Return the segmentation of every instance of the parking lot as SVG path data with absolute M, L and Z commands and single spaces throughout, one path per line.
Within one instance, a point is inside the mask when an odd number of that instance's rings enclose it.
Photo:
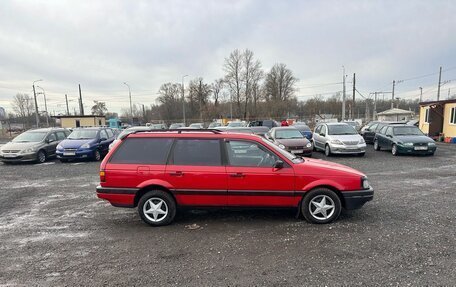
M 388 152 L 376 152 L 369 145 L 365 157 L 330 157 L 329 160 L 353 167 L 367 174 L 375 190 L 374 200 L 366 204 L 362 209 L 343 213 L 337 222 L 327 225 L 312 225 L 301 219 L 296 219 L 294 210 L 217 210 L 180 212 L 173 225 L 153 229 L 141 221 L 135 209 L 115 208 L 96 198 L 95 189 L 98 183 L 98 162 L 61 163 L 56 160 L 42 164 L 0 165 L 0 285 L 81 285 L 160 285 L 237 286 L 358 285 L 454 285 L 456 281 L 456 195 L 456 145 L 439 145 L 434 157 L 393 156 Z M 314 158 L 324 158 L 323 153 L 313 153 Z

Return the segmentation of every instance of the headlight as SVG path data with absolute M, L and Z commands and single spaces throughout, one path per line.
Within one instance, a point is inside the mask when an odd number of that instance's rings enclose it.
M 436 146 L 436 144 L 432 142 L 428 143 L 428 146 Z
M 330 141 L 330 142 L 334 144 L 343 145 L 343 144 L 340 140 L 334 139 Z
M 63 150 L 63 148 L 59 143 L 56 148 L 58 150 Z
M 367 178 L 363 178 L 362 181 L 362 185 L 363 189 L 369 189 L 370 187 L 370 185 Z
M 90 148 L 90 144 L 88 143 L 84 143 L 86 144 L 81 145 L 81 148 L 86 149 Z
M 361 138 L 358 143 L 359 144 L 364 144 L 365 142 L 366 141 L 362 138 Z
M 36 151 L 36 147 L 34 146 L 35 147 L 30 147 L 26 149 L 21 151 L 21 153 L 31 153 Z
M 309 142 L 306 146 L 307 148 L 311 148 L 312 147 L 312 143 Z
M 403 143 L 404 146 L 413 146 L 413 143 Z
M 285 146 L 282 144 L 277 145 L 282 149 L 285 149 Z

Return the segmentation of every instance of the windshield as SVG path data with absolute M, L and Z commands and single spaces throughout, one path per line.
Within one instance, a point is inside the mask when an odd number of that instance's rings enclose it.
M 353 135 L 357 134 L 357 132 L 352 126 L 348 125 L 328 125 L 328 134 L 331 135 Z
M 305 160 L 303 158 L 299 157 L 296 156 L 280 148 L 276 145 L 269 141 L 263 138 L 261 138 L 264 143 L 271 148 L 277 152 L 293 162 L 294 163 L 301 163 Z
M 278 139 L 296 139 L 303 138 L 303 136 L 298 130 L 294 129 L 289 129 L 285 130 L 276 130 L 275 134 L 275 138 Z
M 312 130 L 306 125 L 294 125 L 294 126 L 297 130 L 302 131 L 310 132 Z
M 221 123 L 211 123 L 209 126 L 209 128 L 217 127 L 221 126 Z
M 243 127 L 243 126 L 242 122 L 232 122 L 228 124 L 228 127 Z
M 394 135 L 399 136 L 413 135 L 417 135 L 421 136 L 424 135 L 419 128 L 411 126 L 409 127 L 394 127 L 393 131 Z
M 41 142 L 47 134 L 47 132 L 24 132 L 12 140 L 12 142 Z
M 96 138 L 98 130 L 84 129 L 76 129 L 78 130 L 74 130 L 68 137 L 68 139 L 91 139 Z

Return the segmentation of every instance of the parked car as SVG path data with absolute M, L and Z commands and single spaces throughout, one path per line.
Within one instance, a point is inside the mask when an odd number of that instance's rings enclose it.
M 361 127 L 360 123 L 357 121 L 343 121 L 343 123 L 346 123 L 351 126 L 358 132 L 360 131 Z
M 56 153 L 56 146 L 70 134 L 70 132 L 63 128 L 44 128 L 38 129 L 29 130 L 19 135 L 12 140 L 1 147 L 0 152 L 0 160 L 5 163 L 18 162 L 25 162 L 32 161 L 42 163 L 51 157 L 55 157 Z
M 188 127 L 192 129 L 204 129 L 204 124 L 202 123 L 193 123 L 188 126 Z
M 244 127 L 246 126 L 244 122 L 240 121 L 232 121 L 228 123 L 227 127 L 232 128 Z
M 161 130 L 159 129 L 163 130 L 167 129 L 167 128 L 166 124 L 154 124 L 150 125 L 150 128 L 152 129 Z
M 223 126 L 222 123 L 218 122 L 213 122 L 209 124 L 208 129 L 211 129 Z
M 352 126 L 345 123 L 322 123 L 317 125 L 313 134 L 313 142 L 315 150 L 320 150 L 324 151 L 326 156 L 329 156 L 333 154 L 355 154 L 359 156 L 364 156 L 365 154 L 366 144 L 364 140 Z
M 306 156 L 311 156 L 313 148 L 312 144 L 307 138 L 302 135 L 300 131 L 293 127 L 275 127 L 270 130 L 264 137 L 269 140 L 283 149 L 293 154 L 305 155 Z
M 376 135 L 374 141 L 374 149 L 378 151 L 382 149 L 391 150 L 393 155 L 404 154 L 417 154 L 434 155 L 437 147 L 433 140 L 421 132 L 421 130 L 417 127 L 405 124 L 401 125 L 398 124 L 394 125 L 388 125 L 383 127 Z
M 265 137 L 265 135 L 270 129 L 266 126 L 252 126 L 248 128 L 253 131 L 253 133 L 260 136 Z
M 361 134 L 364 139 L 366 143 L 370 143 L 373 144 L 376 133 L 380 131 L 383 127 L 392 124 L 404 124 L 400 122 L 390 122 L 384 121 L 382 122 L 375 122 L 370 126 L 364 129 L 365 130 L 361 132 Z
M 276 127 L 280 126 L 280 124 L 273 120 L 255 120 L 257 121 L 253 121 L 249 122 L 248 126 L 250 127 L 263 126 L 268 127 L 270 129 L 274 127 Z
M 153 130 L 153 129 L 151 125 L 149 126 L 138 126 L 129 128 L 124 130 L 118 134 L 115 134 L 115 140 L 109 145 L 109 149 L 111 149 L 116 143 L 120 141 L 120 139 L 131 133 L 133 133 L 139 131 L 146 131 Z
M 98 162 L 109 150 L 109 146 L 115 139 L 113 131 L 109 128 L 95 127 L 89 128 L 80 128 L 74 129 L 70 135 L 57 146 L 57 157 L 63 162 L 74 159 L 92 159 Z
M 312 132 L 310 128 L 305 124 L 301 122 L 295 122 L 292 126 L 297 129 L 297 130 L 301 132 L 301 134 L 307 138 L 310 142 L 312 139 Z
M 219 132 L 214 130 L 188 131 L 160 131 L 129 134 L 107 154 L 100 167 L 100 185 L 96 190 L 99 198 L 109 201 L 113 206 L 137 208 L 142 220 L 152 226 L 171 224 L 178 208 L 190 207 L 248 208 L 261 207 L 295 209 L 311 223 L 330 223 L 338 218 L 342 208 L 351 209 L 359 208 L 372 199 L 374 191 L 364 174 L 354 169 L 339 164 L 318 160 L 301 158 L 291 154 L 265 139 L 254 135 Z
M 169 128 L 170 129 L 177 129 L 183 127 L 185 127 L 185 124 L 183 123 L 174 123 L 170 125 Z

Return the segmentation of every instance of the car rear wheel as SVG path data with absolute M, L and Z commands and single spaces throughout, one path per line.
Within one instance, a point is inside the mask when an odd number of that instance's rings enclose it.
M 46 160 L 46 154 L 43 150 L 39 150 L 41 151 L 38 151 L 37 156 L 37 162 L 40 163 L 44 163 Z
M 96 161 L 100 161 L 101 157 L 101 154 L 99 150 L 97 148 L 94 153 L 94 160 Z
M 331 156 L 331 151 L 329 145 L 326 145 L 325 148 L 325 156 L 327 156 L 327 157 Z
M 163 191 L 158 190 L 154 190 L 147 193 L 140 198 L 138 205 L 138 211 L 140 216 L 143 221 L 152 226 L 162 226 L 170 224 L 173 220 L 175 216 L 176 212 L 176 204 L 172 196 L 167 193 Z
M 303 199 L 301 206 L 301 211 L 304 217 L 307 221 L 311 223 L 322 224 L 329 223 L 335 220 L 339 217 L 342 207 L 341 202 L 337 194 L 333 191 L 329 189 L 325 188 L 318 188 L 308 192 Z
M 396 144 L 393 144 L 392 146 L 392 150 L 391 151 L 393 156 L 397 156 L 398 154 L 398 152 Z
M 380 151 L 381 148 L 380 147 L 377 140 L 375 140 L 374 143 L 374 150 L 379 151 Z

